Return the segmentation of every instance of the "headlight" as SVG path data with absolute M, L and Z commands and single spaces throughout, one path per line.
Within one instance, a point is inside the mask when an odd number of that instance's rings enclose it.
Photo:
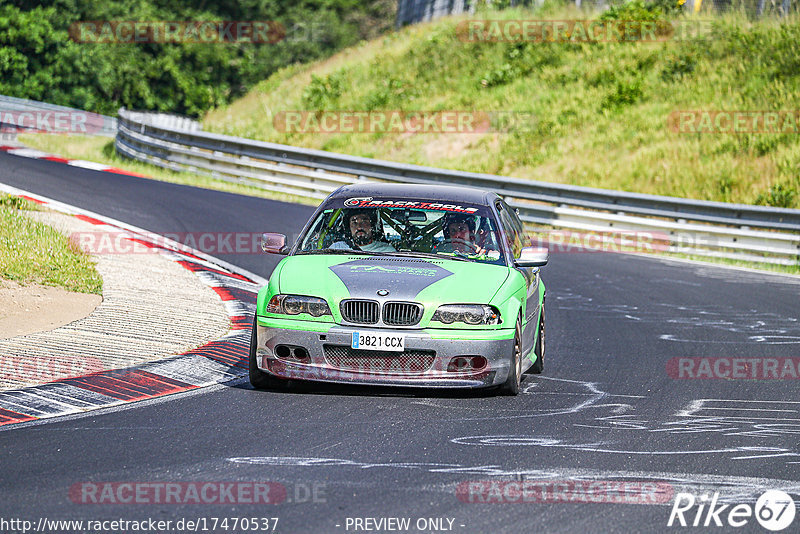
M 293 295 L 281 295 L 280 294 L 272 297 L 265 310 L 269 313 L 296 315 L 303 313 L 309 314 L 315 317 L 319 317 L 325 315 L 332 315 L 327 302 L 323 299 L 313 297 Z
M 456 322 L 462 322 L 471 325 L 493 325 L 502 323 L 499 312 L 493 307 L 486 305 L 450 304 L 440 306 L 433 315 L 431 320 L 449 324 Z

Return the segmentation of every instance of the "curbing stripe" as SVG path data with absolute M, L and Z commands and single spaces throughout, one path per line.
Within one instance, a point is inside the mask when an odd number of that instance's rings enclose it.
M 213 361 L 203 356 L 186 355 L 179 358 L 154 363 L 148 366 L 148 370 L 152 373 L 180 380 L 197 387 L 202 387 L 234 379 L 240 376 L 239 371 L 230 372 L 230 367 Z
M 248 284 L 252 284 L 252 281 L 246 277 L 242 275 L 234 273 L 229 273 L 208 267 L 202 268 L 195 263 L 182 260 L 177 261 L 186 268 L 199 275 L 201 278 L 206 275 L 212 275 L 216 274 L 228 277 L 228 276 L 232 276 L 235 278 Z M 230 281 L 228 285 L 232 285 Z
M 55 156 L 46 156 L 42 158 L 40 159 L 42 159 L 55 162 L 63 163 L 67 163 L 70 161 L 67 159 Z
M 27 416 L 19 413 L 4 409 L 0 409 L 0 425 L 4 425 L 23 422 L 30 421 L 36 419 L 35 417 Z
M 188 390 L 196 387 L 183 382 L 163 377 L 134 368 L 101 373 L 78 378 L 63 379 L 63 382 L 108 396 L 117 400 L 132 401 L 145 399 Z
M 110 397 L 92 392 L 63 383 L 51 383 L 39 386 L 35 390 L 20 390 L 7 392 L 7 394 L 0 395 L 0 404 L 14 398 L 20 398 L 20 396 L 27 396 L 36 397 L 31 400 L 25 402 L 37 402 L 37 398 L 41 399 L 45 399 L 54 404 L 59 404 L 77 411 L 87 408 L 102 407 L 115 401 Z
M 86 215 L 79 214 L 74 216 L 76 217 L 76 218 L 83 221 L 96 225 L 107 225 L 104 222 L 94 218 Z
M 223 302 L 235 300 L 235 297 L 228 291 L 220 287 L 216 287 L 212 286 L 211 289 L 215 291 Z
M 74 160 L 47 153 L 34 149 L 16 146 L 10 146 L 4 145 L 0 147 L 0 151 L 4 151 L 12 155 L 36 159 L 40 159 L 82 168 L 119 174 L 147 178 L 147 176 L 103 164 L 81 160 Z
M 25 195 L 18 195 L 19 197 L 31 202 L 41 205 L 46 204 L 42 201 Z
M 231 328 L 233 330 L 249 330 L 252 326 L 252 315 L 242 315 L 240 316 L 233 316 L 230 318 L 232 323 Z
M 34 417 L 50 416 L 59 415 L 65 411 L 73 413 L 79 410 L 75 407 L 61 402 L 57 402 L 50 398 L 39 395 L 35 395 L 25 390 L 13 390 L 7 392 L 3 397 L 3 406 L 7 409 L 17 411 L 23 414 Z

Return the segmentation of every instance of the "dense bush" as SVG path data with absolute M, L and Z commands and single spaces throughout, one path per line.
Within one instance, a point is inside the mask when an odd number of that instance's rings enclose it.
M 0 5 L 0 94 L 46 101 L 106 114 L 115 114 L 119 107 L 167 111 L 198 116 L 243 94 L 250 87 L 284 66 L 323 57 L 363 39 L 374 37 L 393 27 L 395 6 L 393 0 L 311 0 L 293 4 L 276 0 L 245 0 L 237 2 L 142 0 L 101 1 L 81 0 L 45 0 L 36 5 L 24 0 L 16 0 Z M 285 32 L 284 38 L 276 43 L 252 44 L 156 43 L 134 44 L 79 43 L 70 39 L 69 26 L 76 21 L 279 21 Z

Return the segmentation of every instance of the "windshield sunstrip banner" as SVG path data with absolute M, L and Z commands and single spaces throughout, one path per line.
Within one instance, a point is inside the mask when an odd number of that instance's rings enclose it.
M 466 206 L 455 204 L 417 200 L 406 200 L 376 199 L 373 197 L 353 197 L 344 201 L 344 207 L 353 208 L 399 208 L 422 209 L 453 212 L 464 213 L 475 213 L 479 211 L 479 207 Z

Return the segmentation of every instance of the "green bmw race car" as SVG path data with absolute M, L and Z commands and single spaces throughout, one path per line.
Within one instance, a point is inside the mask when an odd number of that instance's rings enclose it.
M 518 394 L 523 372 L 542 373 L 545 344 L 545 288 L 538 269 L 549 261 L 547 250 L 524 248 L 523 228 L 517 215 L 497 194 L 466 187 L 367 183 L 342 187 L 323 201 L 291 247 L 283 234 L 264 234 L 263 248 L 267 252 L 286 255 L 258 296 L 249 356 L 249 380 L 255 388 L 279 388 L 294 380 L 401 386 L 470 388 L 498 386 L 505 394 Z

